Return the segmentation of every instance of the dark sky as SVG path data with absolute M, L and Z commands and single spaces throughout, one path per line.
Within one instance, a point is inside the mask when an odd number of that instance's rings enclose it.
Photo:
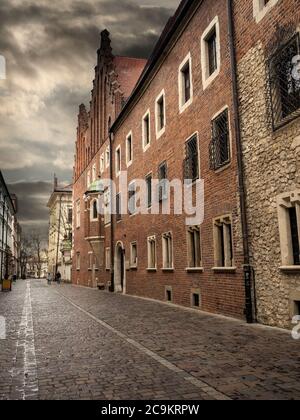
M 19 196 L 20 210 L 19 217 L 26 230 L 41 229 L 45 232 L 48 221 L 48 214 L 46 206 L 52 187 L 53 173 L 57 174 L 61 182 L 71 183 L 78 105 L 84 101 L 88 105 L 92 82 L 100 31 L 106 28 L 110 31 L 113 42 L 113 49 L 116 54 L 147 58 L 167 20 L 179 4 L 180 0 L 85 0 L 0 0 L 0 54 L 5 57 L 7 64 L 7 80 L 0 80 L 0 165 L 10 189 Z

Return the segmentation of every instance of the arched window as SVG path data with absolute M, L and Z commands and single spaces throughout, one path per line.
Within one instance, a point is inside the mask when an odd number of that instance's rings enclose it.
M 98 218 L 98 209 L 97 200 L 95 200 L 97 199 L 93 200 L 91 207 L 91 219 L 93 220 L 97 220 Z

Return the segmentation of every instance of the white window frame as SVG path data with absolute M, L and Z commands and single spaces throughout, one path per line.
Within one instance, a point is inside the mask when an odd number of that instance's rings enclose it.
M 291 231 L 290 220 L 289 215 L 287 210 L 293 206 L 294 207 L 295 205 L 297 218 L 298 228 L 298 239 L 300 242 L 300 190 L 294 190 L 294 191 L 287 193 L 282 194 L 277 197 L 277 201 L 278 219 L 279 227 L 280 243 L 282 264 L 281 269 L 286 270 L 296 270 L 294 269 L 300 270 L 300 266 L 295 265 L 294 262 Z
M 155 117 L 156 133 L 156 137 L 157 141 L 165 132 L 166 128 L 166 97 L 165 90 L 163 89 L 156 99 L 155 104 Z M 164 109 L 164 124 L 163 128 L 159 128 L 159 121 L 160 123 L 159 114 L 159 103 L 161 100 L 162 99 L 163 99 Z
M 121 172 L 121 147 L 120 145 L 116 148 L 115 155 L 116 162 L 115 165 L 116 177 L 119 177 Z M 118 166 L 118 153 L 119 155 L 119 169 Z
M 81 201 L 79 200 L 77 200 L 76 205 L 76 227 L 78 230 L 81 226 Z
M 163 266 L 163 270 L 174 270 L 174 251 L 173 236 L 172 232 L 167 232 L 162 235 L 162 254 Z M 170 256 L 171 260 L 171 265 L 167 267 L 167 261 Z M 169 240 L 171 245 L 171 249 L 169 251 Z
M 156 236 L 149 236 L 147 239 L 147 259 L 148 271 L 156 271 L 157 269 L 157 245 Z M 155 246 L 155 266 L 151 268 L 149 263 L 151 258 L 151 244 L 154 240 Z
M 201 40 L 201 57 L 202 77 L 203 91 L 216 79 L 220 72 L 221 66 L 221 54 L 220 31 L 220 27 L 219 18 L 217 15 L 211 22 L 202 35 Z M 217 62 L 217 69 L 209 76 L 209 59 L 208 54 L 207 39 L 215 26 L 216 36 Z
M 234 245 L 233 228 L 232 215 L 228 214 L 215 218 L 213 223 L 214 243 L 214 256 L 215 266 L 212 270 L 235 270 L 236 268 L 235 266 Z M 219 235 L 219 228 L 222 224 L 224 239 L 224 248 L 225 262 L 223 267 L 220 263 L 220 256 L 222 252 L 221 247 L 221 243 Z M 228 234 L 228 229 L 226 229 L 226 225 L 229 225 L 230 223 L 232 242 L 232 260 L 230 264 L 229 261 L 230 256 L 229 253 L 230 249 L 230 245 L 229 241 L 230 237 Z
M 133 161 L 133 135 L 131 130 L 126 137 L 126 163 L 127 167 L 131 166 Z M 129 154 L 128 141 L 130 137 L 131 139 L 131 158 L 129 161 Z
M 278 2 L 280 0 L 269 0 L 268 4 L 264 5 L 264 0 L 253 0 L 253 15 L 256 21 L 256 23 L 259 23 L 267 14 Z
M 110 148 L 108 145 L 105 152 L 105 161 L 106 169 L 108 169 L 110 165 Z
M 143 151 L 145 152 L 150 148 L 151 142 L 151 113 L 149 108 L 146 113 L 143 115 L 142 122 L 142 143 Z M 148 116 L 149 120 L 149 143 L 147 144 L 145 144 L 145 120 Z
M 178 76 L 179 101 L 179 110 L 180 114 L 182 113 L 192 104 L 193 100 L 194 89 L 193 88 L 193 76 L 192 61 L 192 57 L 190 51 L 181 63 L 179 67 Z M 186 102 L 184 102 L 183 91 L 183 70 L 186 66 L 189 62 L 190 74 L 190 86 L 191 84 L 190 99 Z
M 137 268 L 138 264 L 138 259 L 137 242 L 135 241 L 130 243 L 130 268 Z M 134 246 L 136 249 L 136 262 L 133 261 L 133 250 Z
M 100 159 L 100 172 L 102 175 L 105 169 L 105 159 L 104 154 L 101 154 Z
M 106 271 L 109 271 L 111 268 L 111 252 L 109 247 L 108 246 L 105 250 L 105 263 Z

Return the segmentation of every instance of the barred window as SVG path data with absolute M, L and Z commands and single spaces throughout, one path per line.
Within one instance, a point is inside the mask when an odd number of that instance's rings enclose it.
M 212 140 L 210 146 L 210 165 L 211 169 L 216 170 L 221 168 L 230 162 L 230 150 L 229 127 L 228 110 L 225 110 L 216 118 L 212 121 Z
M 300 115 L 300 34 L 297 34 L 283 47 L 272 57 L 269 63 L 269 75 L 271 102 L 272 118 L 274 130 L 289 122 Z
M 193 137 L 186 142 L 186 156 L 184 162 L 184 179 L 194 181 L 199 178 L 199 165 L 198 146 L 198 142 L 197 135 L 194 135 Z

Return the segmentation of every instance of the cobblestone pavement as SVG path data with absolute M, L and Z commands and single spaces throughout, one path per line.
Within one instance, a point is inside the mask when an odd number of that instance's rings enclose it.
M 10 294 L 0 293 L 0 316 L 5 316 L 7 321 L 7 340 L 0 340 L 0 399 L 127 399 L 131 400 L 186 399 L 193 400 L 216 399 L 300 399 L 300 341 L 292 340 L 291 333 L 260 326 L 248 326 L 241 322 L 187 310 L 151 301 L 65 285 L 48 287 L 44 281 L 19 281 Z

